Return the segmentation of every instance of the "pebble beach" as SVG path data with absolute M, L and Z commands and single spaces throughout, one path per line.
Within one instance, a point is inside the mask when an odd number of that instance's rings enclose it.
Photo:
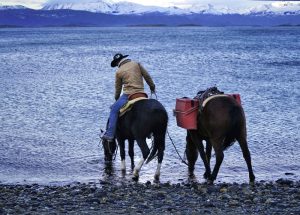
M 224 183 L 210 185 L 203 183 L 186 182 L 177 184 L 165 183 L 160 184 L 148 182 L 144 183 L 130 182 L 116 184 L 105 181 L 86 183 L 77 183 L 60 186 L 47 186 L 35 184 L 25 185 L 0 185 L 0 214 L 243 214 L 300 214 L 300 181 L 294 181 L 286 179 L 278 179 L 277 181 L 271 182 L 260 181 L 252 185 L 248 184 Z

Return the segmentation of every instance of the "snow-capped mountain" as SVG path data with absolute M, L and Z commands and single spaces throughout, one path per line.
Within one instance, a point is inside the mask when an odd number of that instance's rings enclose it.
M 62 1 L 56 0 L 49 0 L 51 1 L 47 1 L 44 5 L 43 10 L 58 10 L 63 9 L 80 10 L 94 12 L 110 13 L 113 11 L 112 6 L 112 2 L 107 0 L 91 0 L 87 1 L 79 0 L 69 0 L 71 1 L 63 0 Z
M 61 9 L 82 10 L 92 12 L 104 13 L 109 14 L 140 14 L 157 12 L 161 13 L 176 14 L 180 14 L 184 13 L 184 10 L 174 7 L 167 8 L 155 6 L 146 6 L 134 3 L 123 1 L 125 2 L 121 2 L 115 3 L 109 0 L 50 0 L 44 4 L 43 10 L 56 10 Z
M 0 10 L 4 10 L 17 9 L 27 9 L 27 8 L 21 5 L 12 5 L 14 6 L 2 5 L 0 3 Z
M 280 15 L 289 14 L 300 14 L 300 4 L 298 1 L 297 3 L 291 2 L 274 2 L 270 4 L 264 4 L 254 8 L 251 8 L 243 14 L 276 14 Z
M 197 3 L 199 4 L 195 4 L 185 10 L 187 14 L 188 13 L 195 13 L 210 14 L 214 14 L 218 15 L 232 13 L 235 13 L 232 11 L 227 7 L 217 7 L 211 4 L 207 4 L 205 5 L 201 4 Z
M 139 14 L 152 13 L 159 12 L 157 13 L 176 14 L 183 14 L 184 12 L 185 11 L 181 9 L 176 7 L 167 7 L 169 8 L 154 6 L 146 6 L 134 3 L 128 2 L 118 2 L 120 3 L 116 3 L 112 4 L 112 8 L 114 9 L 113 13 L 120 14 Z
M 189 8 L 184 9 L 176 7 L 169 7 L 147 6 L 142 5 L 125 1 L 116 3 L 110 0 L 50 0 L 44 4 L 43 10 L 54 10 L 63 9 L 80 10 L 101 13 L 121 15 L 122 14 L 138 14 L 153 13 L 155 12 L 173 15 L 177 14 L 178 15 L 183 14 L 181 15 L 194 14 L 213 14 L 217 15 L 228 14 L 270 14 L 270 13 L 277 14 L 284 14 L 288 13 L 295 14 L 300 14 L 300 3 L 290 2 L 275 2 L 266 4 L 262 4 L 258 6 L 250 8 L 230 8 L 227 6 L 215 6 L 211 4 L 207 4 L 205 5 L 200 2 L 193 5 Z
M 262 4 L 255 7 L 249 7 L 231 8 L 227 6 L 215 6 L 211 4 L 203 5 L 199 3 L 198 4 L 194 4 L 191 8 L 186 9 L 186 13 L 192 13 L 213 14 L 217 15 L 228 14 L 242 14 L 246 15 L 253 14 L 275 14 L 279 15 L 288 14 L 300 14 L 300 3 L 290 2 L 274 2 L 272 3 L 266 4 Z
M 125 2 L 121 2 L 115 3 L 109 0 L 51 0 L 44 4 L 43 10 L 71 9 L 72 10 L 83 10 L 93 12 L 97 12 L 111 14 L 136 14 L 155 13 L 155 12 L 168 14 L 173 15 L 200 13 L 222 14 L 228 12 L 228 9 L 215 8 L 213 5 L 209 4 L 208 5 L 196 4 L 189 8 L 184 9 L 176 7 L 166 7 L 150 6 L 146 6 L 134 3 L 123 1 Z

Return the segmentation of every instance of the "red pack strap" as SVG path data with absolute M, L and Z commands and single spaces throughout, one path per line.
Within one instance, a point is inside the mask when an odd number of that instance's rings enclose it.
M 189 114 L 195 111 L 196 110 L 198 110 L 199 106 L 194 106 L 196 107 L 192 107 L 191 109 L 185 111 L 173 110 L 173 113 L 176 117 L 177 112 L 178 113 L 185 115 Z

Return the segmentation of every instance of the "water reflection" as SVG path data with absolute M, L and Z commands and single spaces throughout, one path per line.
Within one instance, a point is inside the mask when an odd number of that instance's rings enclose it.
M 110 177 L 114 175 L 115 173 L 115 169 L 113 163 L 114 162 L 106 161 L 104 164 L 104 168 L 103 175 L 104 179 L 106 177 Z

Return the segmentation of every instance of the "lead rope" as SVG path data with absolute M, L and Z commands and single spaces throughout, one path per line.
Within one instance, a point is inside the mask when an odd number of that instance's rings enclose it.
M 183 163 L 188 166 L 189 166 L 187 162 L 182 158 L 177 149 L 170 135 L 169 134 L 168 129 L 167 132 L 169 138 L 171 142 L 174 147 L 174 148 L 182 163 Z M 185 152 L 184 154 L 186 154 Z
M 187 162 L 182 158 L 177 149 L 174 143 L 174 142 L 171 137 L 168 131 L 168 128 L 167 130 L 167 134 L 176 152 L 179 157 L 179 158 L 181 161 L 183 163 L 188 166 L 189 166 Z M 156 98 L 157 101 L 158 99 L 158 97 L 155 91 L 152 92 L 151 90 L 151 97 L 152 99 L 152 94 L 154 94 Z M 186 153 L 187 152 L 183 153 L 186 154 Z

